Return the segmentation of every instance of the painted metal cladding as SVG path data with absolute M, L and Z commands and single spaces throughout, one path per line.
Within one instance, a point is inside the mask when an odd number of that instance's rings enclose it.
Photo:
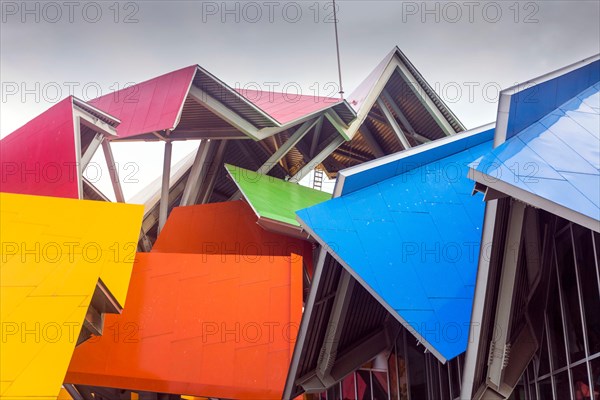
M 322 243 L 326 244 L 347 269 L 407 327 L 413 333 L 435 354 L 443 360 L 451 359 L 466 351 L 485 204 L 481 195 L 472 196 L 472 182 L 467 177 L 468 163 L 493 149 L 488 130 L 479 134 L 489 139 L 478 144 L 476 139 L 463 140 L 459 146 L 464 147 L 469 142 L 472 147 L 457 151 L 446 150 L 451 154 L 440 159 L 440 148 L 422 152 L 420 166 L 402 171 L 395 162 L 387 166 L 397 171 L 396 175 L 378 181 L 375 175 L 369 175 L 370 185 L 296 213 L 302 225 L 315 234 Z M 450 142 L 447 146 L 456 148 L 458 144 Z M 382 178 L 387 174 L 376 174 Z
M 72 98 L 68 97 L 55 105 L 6 137 L 0 140 L 0 151 L 1 173 L 0 191 L 8 193 L 28 194 L 69 198 L 79 198 L 77 155 L 77 147 L 75 135 Z
M 513 136 L 504 143 L 473 164 L 473 167 L 484 175 L 483 183 L 491 187 L 495 187 L 502 182 L 576 212 L 600 222 L 600 83 L 596 83 Z
M 56 399 L 58 394 L 98 281 L 102 281 L 122 307 L 125 303 L 143 211 L 141 206 L 48 197 L 0 193 L 0 234 L 2 238 L 2 247 L 0 275 L 0 319 L 3 335 L 0 345 L 0 399 Z
M 300 226 L 295 217 L 295 212 L 330 199 L 331 194 L 313 189 L 296 183 L 292 183 L 231 165 L 226 165 L 226 169 L 248 202 L 259 218 L 263 217 L 294 226 Z
M 117 128 L 119 138 L 130 138 L 143 134 L 172 129 L 177 125 L 179 116 L 197 68 L 195 65 L 162 75 L 139 84 L 124 88 L 113 93 L 107 94 L 96 99 L 89 101 L 90 104 L 107 113 L 118 118 L 121 122 Z
M 174 208 L 167 221 L 152 250 L 153 252 L 168 253 L 218 254 L 222 252 L 261 256 L 287 256 L 291 253 L 301 254 L 310 266 L 312 262 L 312 247 L 309 242 L 269 232 L 260 227 L 257 223 L 257 217 L 245 202 L 239 200 L 235 201 Z
M 302 271 L 303 261 L 301 241 L 287 238 L 266 232 L 256 224 L 256 218 L 246 203 L 238 201 L 224 203 L 176 208 L 165 226 L 154 252 L 137 254 L 127 306 L 121 315 L 106 317 L 107 334 L 77 348 L 71 362 L 65 381 L 69 383 L 144 391 L 239 399 L 281 399 L 282 392 L 302 312 Z
M 519 91 L 511 96 L 509 117 L 506 135 L 506 139 L 509 139 L 572 99 L 588 88 L 600 81 L 600 60 L 596 60 L 582 67 L 540 83 L 534 81 L 521 85 L 524 89 Z

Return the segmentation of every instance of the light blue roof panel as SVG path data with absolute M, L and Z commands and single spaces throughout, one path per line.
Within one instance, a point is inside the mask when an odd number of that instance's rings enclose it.
M 301 225 L 323 244 L 330 247 L 333 254 L 356 279 L 364 286 L 435 355 L 443 361 L 454 358 L 466 350 L 485 204 L 482 195 L 471 196 L 472 182 L 467 178 L 468 168 L 471 161 L 492 150 L 490 129 L 478 133 L 473 137 L 455 138 L 441 145 L 433 144 L 430 150 L 426 146 L 407 159 L 389 162 L 383 165 L 375 164 L 374 168 L 386 177 L 380 180 L 369 168 L 353 175 L 349 181 L 353 189 L 339 197 L 297 212 Z
M 592 229 L 598 230 L 600 215 L 600 111 L 598 105 L 600 86 L 595 84 L 574 97 L 536 122 L 525 128 L 477 162 L 472 167 L 481 174 L 475 179 L 485 185 L 506 193 L 513 187 L 520 189 L 519 194 L 507 193 L 512 196 L 569 219 L 573 211 L 578 223 L 584 223 Z

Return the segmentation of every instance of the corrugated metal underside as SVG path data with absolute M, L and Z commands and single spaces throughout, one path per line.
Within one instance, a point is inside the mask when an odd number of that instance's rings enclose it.
M 345 123 L 349 125 L 356 117 L 356 114 L 353 108 L 346 103 L 339 103 L 333 107 L 334 110 L 340 117 Z
M 245 140 L 228 140 L 222 164 L 218 165 L 210 165 L 207 175 L 207 179 L 216 174 L 214 189 L 209 201 L 210 203 L 225 201 L 237 192 L 237 188 L 234 182 L 228 177 L 224 164 L 228 164 L 250 170 L 258 170 L 280 146 L 286 142 L 299 126 L 279 133 L 261 141 Z M 314 129 L 292 148 L 283 159 L 272 168 L 268 175 L 282 179 L 293 176 L 323 148 L 329 144 L 338 134 L 334 127 L 325 120 L 318 138 L 316 148 L 313 144 Z M 159 207 L 158 203 L 145 217 L 143 226 L 149 239 L 154 242 L 156 236 Z M 178 205 L 189 174 L 188 170 L 178 181 L 171 185 L 169 197 L 169 209 Z M 323 164 L 324 168 L 337 169 L 344 166 L 330 156 Z M 216 117 L 211 114 L 213 121 Z M 311 154 L 311 145 L 314 150 Z
M 81 124 L 80 125 L 80 139 L 81 155 L 85 154 L 85 153 L 92 141 L 96 135 L 96 131 L 95 131 L 91 128 L 85 125 Z
M 103 122 L 113 127 L 118 127 L 119 123 L 114 117 L 110 117 L 105 114 L 98 112 L 99 110 L 92 107 L 86 103 L 82 101 L 74 101 L 75 105 L 90 114 L 97 118 Z
M 296 344 L 302 346 L 297 373 L 295 381 L 315 370 L 318 362 L 320 351 L 324 341 L 335 297 L 343 268 L 329 253 L 324 261 L 323 274 L 319 283 L 311 317 L 308 323 L 307 335 L 303 343 Z M 339 356 L 351 350 L 357 342 L 369 335 L 382 329 L 389 314 L 381 304 L 359 284 L 355 283 L 352 293 L 349 308 L 341 335 L 338 351 Z M 302 386 L 294 385 L 291 398 L 293 398 L 303 393 Z
M 407 83 L 396 71 L 391 77 L 386 86 L 386 88 L 409 122 L 417 133 L 431 140 L 442 138 L 446 136 L 444 132 L 428 111 L 426 107 L 423 106 L 414 90 L 414 83 Z M 449 121 L 456 132 L 461 131 L 451 123 L 450 119 Z M 416 90 L 425 90 L 420 88 Z
M 373 150 L 364 137 L 362 131 L 365 127 L 371 134 L 374 140 L 386 155 L 395 153 L 404 150 L 402 144 L 377 103 L 375 103 L 357 133 L 352 140 L 343 144 L 333 153 L 332 158 L 344 167 L 336 168 L 334 164 L 326 168 L 329 176 L 333 178 L 340 169 L 351 167 L 377 158 Z M 397 72 L 392 75 L 385 88 L 390 94 L 396 104 L 400 109 L 416 133 L 430 140 L 440 139 L 446 136 L 442 129 L 421 102 L 413 89 L 414 83 L 409 84 Z M 436 94 L 434 102 L 457 133 L 464 130 L 460 123 L 441 102 Z M 409 134 L 410 128 L 403 124 L 400 116 L 396 114 L 390 104 L 384 100 L 393 116 L 404 132 L 411 146 L 422 144 Z M 419 88 L 423 94 L 427 93 L 427 88 Z
M 110 201 L 104 194 L 91 183 L 87 179 L 83 178 L 82 183 L 83 181 L 83 199 L 87 200 L 104 201 Z
M 261 141 L 243 140 L 233 140 L 228 143 L 223 163 L 251 170 L 258 170 L 279 147 L 287 141 L 296 129 L 290 129 Z M 283 159 L 272 168 L 268 175 L 283 179 L 294 175 L 315 156 L 310 152 L 314 133 L 314 129 L 292 148 Z M 226 171 L 221 164 L 218 168 L 218 174 L 215 187 L 215 192 L 211 198 L 210 202 L 221 201 L 222 195 L 232 196 L 237 190 L 234 182 L 227 177 Z M 327 145 L 338 134 L 329 123 L 324 123 L 319 138 L 315 153 Z
M 234 129 L 231 125 L 197 102 L 190 96 L 188 96 L 184 104 L 180 121 L 175 132 L 178 130 L 191 130 L 195 129 L 200 131 L 203 129 Z
M 364 137 L 362 132 L 363 126 L 372 134 L 373 138 L 383 151 L 385 155 L 392 154 L 404 150 L 397 136 L 391 127 L 385 120 L 383 114 L 377 105 L 374 105 L 369 115 L 357 133 L 352 140 L 341 145 L 333 154 L 334 158 L 345 166 L 340 169 L 352 167 L 377 158 L 373 150 Z M 412 147 L 421 144 L 410 136 L 406 135 Z M 338 169 L 328 170 L 329 173 L 338 173 Z
M 200 68 L 193 79 L 194 85 L 222 103 L 258 128 L 272 127 L 277 125 L 267 116 L 239 94 L 229 89 L 220 81 L 205 71 Z
M 445 104 L 431 87 L 421 74 L 410 61 L 402 52 L 398 53 L 403 62 L 420 85 L 448 121 L 455 131 L 456 132 L 460 132 L 466 130 L 463 125 L 449 108 Z

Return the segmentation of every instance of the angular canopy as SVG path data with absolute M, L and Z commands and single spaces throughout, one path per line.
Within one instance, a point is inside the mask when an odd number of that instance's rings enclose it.
M 4 336 L 0 344 L 0 398 L 25 398 L 56 399 L 97 286 L 101 282 L 121 306 L 125 303 L 143 210 L 141 206 L 90 201 L 0 193 L 0 233 L 3 244 L 0 277 L 0 319 Z
M 504 114 L 506 131 L 496 132 L 495 142 L 500 145 L 480 159 L 473 163 L 471 173 L 479 188 L 485 187 L 521 200 L 596 231 L 600 231 L 600 125 L 600 61 L 598 56 L 584 61 L 573 70 L 541 83 L 531 89 L 513 94 L 508 90 L 502 93 L 511 107 Z M 530 98 L 529 102 L 518 101 L 514 98 Z
M 466 350 L 483 220 L 484 205 L 481 196 L 472 197 L 472 183 L 467 177 L 467 164 L 492 149 L 493 126 L 486 126 L 477 130 L 440 140 L 394 156 L 384 158 L 343 172 L 344 177 L 340 184 L 354 187 L 340 197 L 297 212 L 301 225 L 320 241 L 330 252 L 381 304 L 442 361 L 453 358 Z
M 302 311 L 302 276 L 305 242 L 266 232 L 256 224 L 256 217 L 243 201 L 175 208 L 152 252 L 137 254 L 127 307 L 120 316 L 107 316 L 106 325 L 118 330 L 81 345 L 75 350 L 65 381 L 70 384 L 90 386 L 105 386 L 128 390 L 192 395 L 206 397 L 246 399 L 280 399 Z
M 258 217 L 260 223 L 263 218 L 294 227 L 301 227 L 296 219 L 295 211 L 312 206 L 330 199 L 330 194 L 295 183 L 289 182 L 273 177 L 230 165 L 226 165 L 226 169 Z

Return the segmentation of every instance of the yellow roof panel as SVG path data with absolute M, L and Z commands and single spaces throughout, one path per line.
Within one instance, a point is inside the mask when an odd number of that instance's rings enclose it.
M 97 282 L 101 280 L 119 303 L 124 306 L 143 212 L 143 206 L 58 198 L 0 193 L 0 320 L 2 337 L 0 341 L 0 399 L 5 400 L 20 398 L 56 399 L 58 395 Z

